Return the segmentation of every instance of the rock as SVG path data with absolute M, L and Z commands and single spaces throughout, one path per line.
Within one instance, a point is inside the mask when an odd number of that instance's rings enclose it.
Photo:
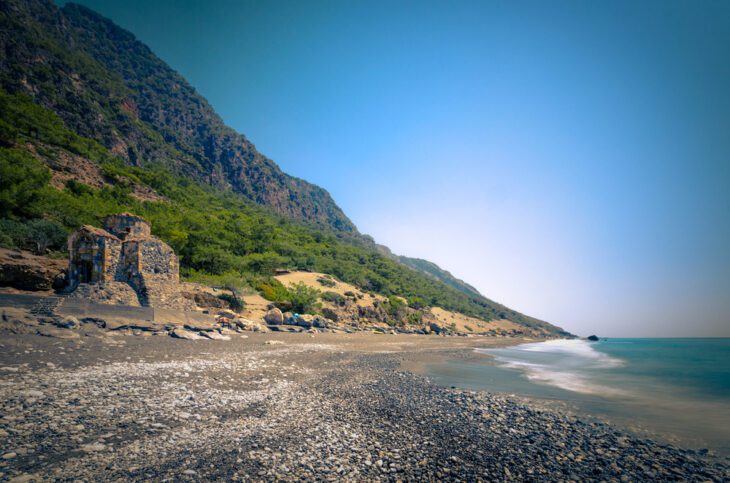
M 311 328 L 313 325 L 313 323 L 315 316 L 308 314 L 303 314 L 295 318 L 296 322 L 295 326 L 296 325 L 306 328 Z
M 67 264 L 67 260 L 56 260 L 41 256 L 37 256 L 25 251 L 19 251 L 0 248 L 0 286 L 9 286 L 21 290 L 40 291 L 53 289 L 58 277 L 64 278 Z
M 283 341 L 275 340 L 269 340 L 265 342 L 265 345 L 281 345 L 285 343 Z
M 205 308 L 217 308 L 224 309 L 229 306 L 228 302 L 208 292 L 202 291 L 197 291 L 193 292 L 189 291 L 181 291 L 181 295 L 187 299 L 192 300 L 198 307 Z
M 13 452 L 9 452 L 2 455 L 2 459 L 8 460 L 11 459 L 15 458 L 17 455 L 17 453 Z
M 443 331 L 443 327 L 436 323 L 431 323 L 429 327 L 431 332 L 438 334 L 439 334 Z
M 251 331 L 256 332 L 267 332 L 270 330 L 260 323 L 252 320 L 239 317 L 234 320 L 235 325 L 239 328 L 243 330 Z
M 191 331 L 181 328 L 175 328 L 170 334 L 172 337 L 187 340 L 198 340 L 203 339 L 199 335 Z
M 86 444 L 81 446 L 81 451 L 86 452 L 96 452 L 103 451 L 107 448 L 104 444 L 100 443 L 94 443 L 90 444 Z
M 283 314 L 279 308 L 273 308 L 268 311 L 264 317 L 264 321 L 268 324 L 273 325 L 279 325 L 283 324 L 284 320 Z
M 599 341 L 599 337 L 595 335 L 591 335 L 587 337 L 587 340 L 592 341 Z
M 107 322 L 103 319 L 96 317 L 86 317 L 81 319 L 81 322 L 85 324 L 87 323 L 89 324 L 93 324 L 100 328 L 106 328 L 107 326 Z
M 80 324 L 79 320 L 71 316 L 67 316 L 62 319 L 56 321 L 55 325 L 61 328 L 74 329 L 79 328 L 81 324 Z
M 231 340 L 230 336 L 223 335 L 219 333 L 216 331 L 201 331 L 199 334 L 204 337 L 214 340 Z
M 63 330 L 56 328 L 44 328 L 37 330 L 37 334 L 46 337 L 52 337 L 62 339 L 74 339 L 79 338 L 79 334 L 76 332 L 72 332 L 67 330 Z
M 316 328 L 328 328 L 334 325 L 334 321 L 324 317 L 319 316 L 315 316 L 312 322 L 312 326 Z
M 237 313 L 233 311 L 228 309 L 226 309 L 218 311 L 218 315 L 229 319 L 234 319 L 238 317 Z

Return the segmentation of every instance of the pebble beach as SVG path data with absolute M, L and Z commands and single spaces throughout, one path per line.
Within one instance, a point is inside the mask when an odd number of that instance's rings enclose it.
M 515 344 L 518 340 L 348 334 L 252 334 L 227 341 L 189 341 L 163 337 L 102 333 L 77 339 L 58 339 L 29 335 L 3 335 L 0 356 L 0 481 L 104 481 L 108 480 L 159 481 L 241 480 L 250 481 L 665 481 L 727 481 L 730 477 L 728 461 L 635 436 L 623 429 L 485 391 L 466 391 L 438 386 L 408 369 L 416 364 L 465 352 L 475 346 Z

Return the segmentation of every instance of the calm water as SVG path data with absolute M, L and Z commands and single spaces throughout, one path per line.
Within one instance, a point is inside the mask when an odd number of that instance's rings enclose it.
M 660 438 L 694 448 L 707 447 L 722 455 L 730 455 L 730 339 L 610 339 L 593 343 L 579 340 L 560 340 L 527 344 L 506 348 L 476 350 L 492 357 L 482 362 L 453 361 L 428 367 L 428 375 L 439 384 L 565 401 L 577 411 L 603 417 L 617 423 L 653 433 Z

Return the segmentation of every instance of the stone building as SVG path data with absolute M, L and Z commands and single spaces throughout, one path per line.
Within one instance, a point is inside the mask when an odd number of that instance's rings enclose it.
M 179 265 L 177 257 L 171 247 L 151 234 L 151 225 L 141 217 L 126 212 L 104 218 L 104 229 L 86 225 L 71 235 L 68 240 L 69 256 L 69 289 L 80 296 L 105 299 L 117 303 L 128 303 L 136 305 L 132 299 L 136 296 L 138 305 L 183 308 L 188 308 L 189 302 L 179 294 Z

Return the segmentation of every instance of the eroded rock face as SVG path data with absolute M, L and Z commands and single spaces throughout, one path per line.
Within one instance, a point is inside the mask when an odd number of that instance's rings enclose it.
M 39 291 L 51 290 L 57 287 L 59 280 L 63 281 L 67 263 L 63 260 L 55 260 L 45 257 L 32 255 L 30 252 L 0 249 L 0 286 L 12 287 L 20 290 Z

